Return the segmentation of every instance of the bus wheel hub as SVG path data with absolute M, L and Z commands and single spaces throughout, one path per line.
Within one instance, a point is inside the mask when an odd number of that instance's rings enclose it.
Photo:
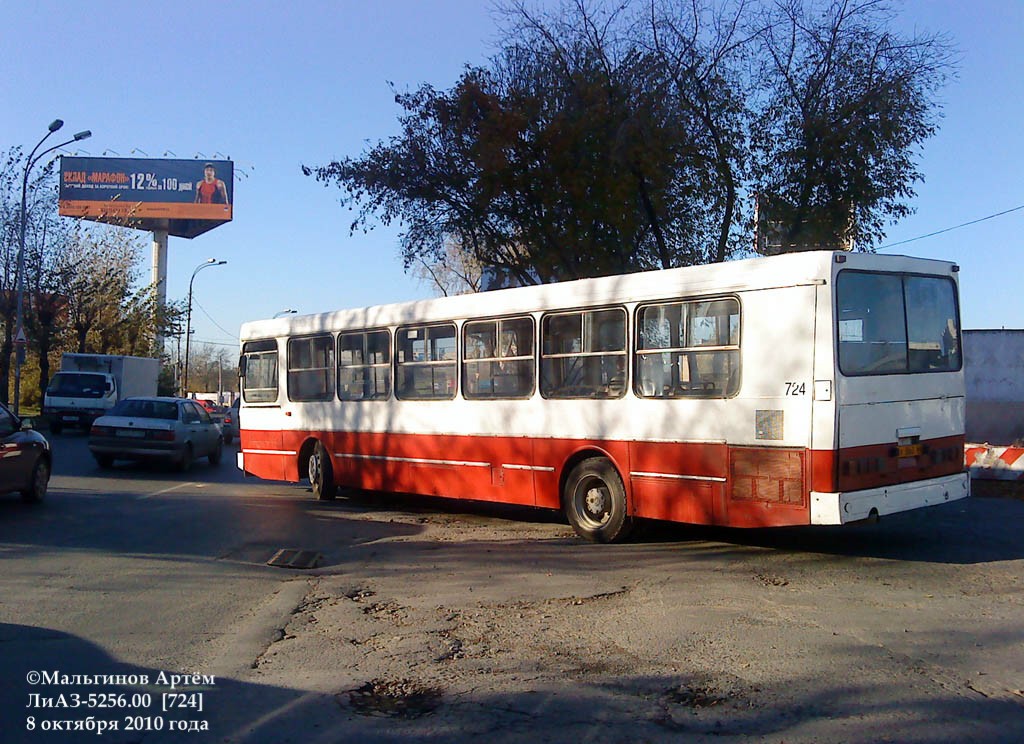
M 605 505 L 606 501 L 605 496 L 602 490 L 598 488 L 592 488 L 587 491 L 585 502 L 587 510 L 594 515 L 600 515 L 604 513 L 606 508 Z

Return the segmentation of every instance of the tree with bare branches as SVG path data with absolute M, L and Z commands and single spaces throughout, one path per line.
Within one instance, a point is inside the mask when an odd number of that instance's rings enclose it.
M 915 162 L 922 143 L 936 132 L 939 112 L 935 95 L 955 68 L 951 47 L 941 34 L 905 36 L 893 31 L 894 5 L 886 0 L 836 0 L 826 5 L 795 0 L 777 0 L 751 22 L 759 54 L 756 80 L 759 96 L 757 114 L 751 121 L 752 188 L 762 196 L 762 206 L 779 236 L 779 251 L 839 245 L 869 248 L 883 238 L 886 223 L 908 215 L 915 183 L 924 179 Z

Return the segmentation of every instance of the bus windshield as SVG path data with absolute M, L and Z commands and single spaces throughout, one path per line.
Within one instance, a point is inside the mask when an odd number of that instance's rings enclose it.
M 847 376 L 941 372 L 958 371 L 961 366 L 960 331 L 955 285 L 951 279 L 943 277 L 844 271 L 838 274 L 836 292 L 840 371 Z
M 48 385 L 47 394 L 57 397 L 100 398 L 106 391 L 106 381 L 104 376 L 99 374 L 77 373 L 57 373 Z

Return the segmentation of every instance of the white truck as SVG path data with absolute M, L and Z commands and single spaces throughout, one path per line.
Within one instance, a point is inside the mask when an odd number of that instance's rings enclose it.
M 130 356 L 64 353 L 62 357 L 61 369 L 51 380 L 45 393 L 42 413 L 50 418 L 50 431 L 58 435 L 65 426 L 76 426 L 88 430 L 94 420 L 108 412 L 117 402 L 127 397 L 156 395 L 160 364 L 158 359 Z

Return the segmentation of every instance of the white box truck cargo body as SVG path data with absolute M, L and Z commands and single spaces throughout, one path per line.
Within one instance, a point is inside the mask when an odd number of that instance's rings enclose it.
M 88 429 L 96 418 L 105 414 L 119 401 L 128 397 L 156 395 L 159 372 L 159 359 L 117 355 L 75 354 L 68 353 L 62 356 L 61 370 L 51 379 L 44 398 L 43 413 L 50 416 L 52 433 L 60 433 L 64 426 L 75 426 Z

